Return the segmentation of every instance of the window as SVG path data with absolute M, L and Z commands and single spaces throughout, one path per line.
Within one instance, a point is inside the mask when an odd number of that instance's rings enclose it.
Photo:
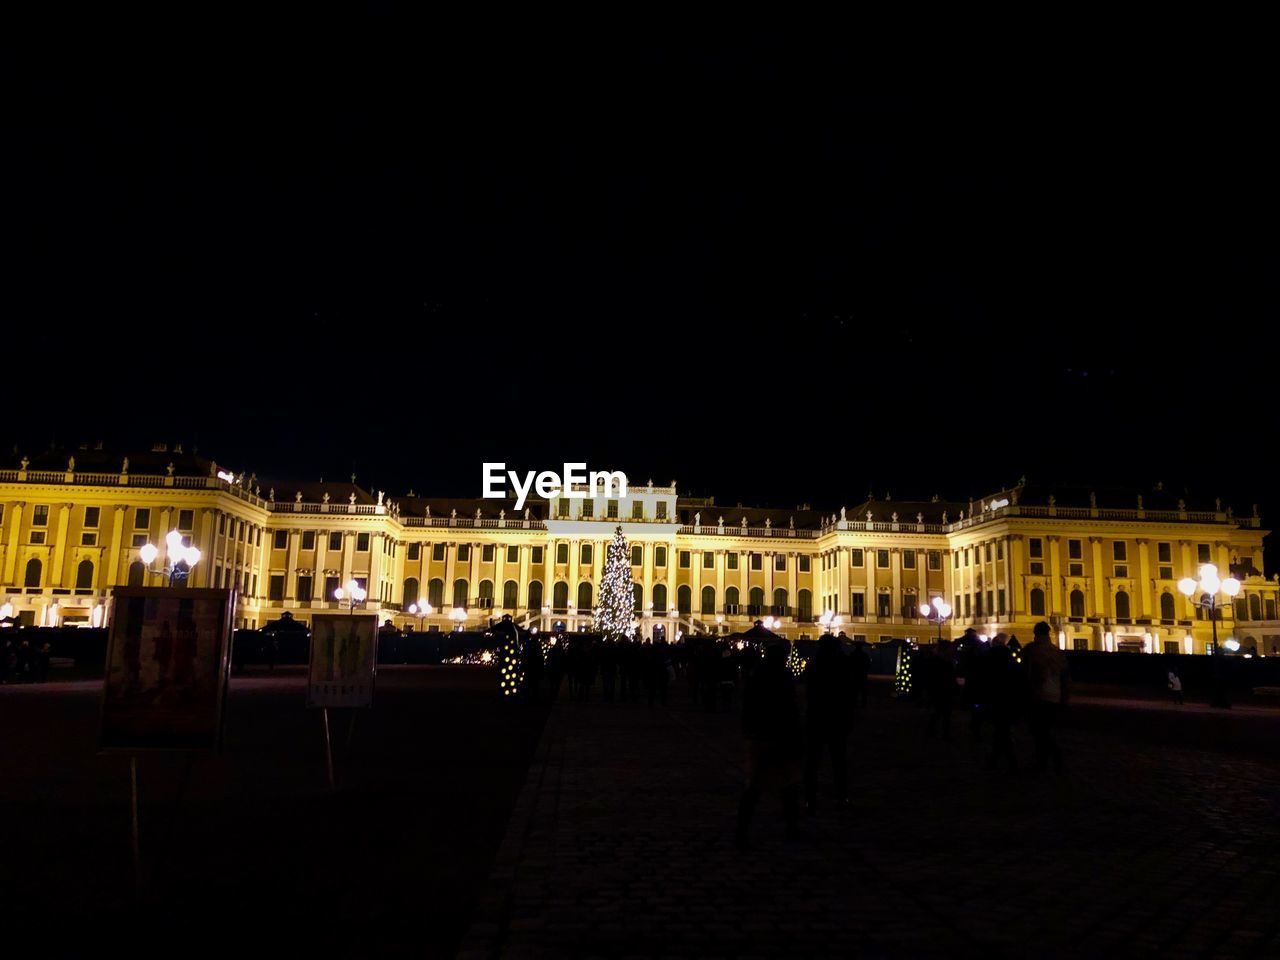
M 802 589 L 798 591 L 797 600 L 797 618 L 802 621 L 807 621 L 812 619 L 812 596 L 810 591 L 806 589 Z
M 633 600 L 633 612 L 640 615 L 643 611 L 644 596 L 643 593 L 643 584 L 634 581 L 632 586 Z
M 735 570 L 739 569 L 739 554 L 735 551 L 729 551 L 726 555 L 726 569 L 731 570 Z
M 445 560 L 446 552 L 446 545 L 443 543 L 436 543 L 432 545 L 432 555 L 431 559 L 436 562 L 442 562 Z
M 677 606 L 678 610 L 681 615 L 688 616 L 691 612 L 691 588 L 687 585 L 680 585 L 677 591 Z
M 701 591 L 701 612 L 704 616 L 715 614 L 715 588 L 712 586 L 704 586 Z
M 799 572 L 806 573 L 811 572 L 811 559 L 809 555 L 805 554 L 801 554 L 798 558 Z
M 301 544 L 301 549 L 308 551 L 315 550 L 316 536 L 315 531 L 308 530 L 302 533 Z
M 568 499 L 562 497 L 558 501 L 558 516 L 561 518 L 568 518 L 570 515 L 570 503 Z
M 193 529 L 194 523 L 194 511 L 189 509 L 179 510 L 178 529 L 189 531 Z
M 30 543 L 36 545 L 44 544 L 46 541 L 46 531 L 42 530 L 30 530 L 29 541 Z
M 967 548 L 964 550 L 963 565 L 967 567 L 971 566 L 972 554 L 971 548 Z
M 665 584 L 656 584 L 653 589 L 653 605 L 656 612 L 661 613 L 665 612 L 668 606 L 667 589 Z
M 506 580 L 503 586 L 502 603 L 503 609 L 514 610 L 517 608 L 518 598 L 518 583 L 514 580 Z
M 631 548 L 631 558 L 630 562 L 632 567 L 639 567 L 643 565 L 643 546 L 639 544 L 633 544 Z
M 416 561 L 420 560 L 421 546 L 419 543 L 410 543 L 407 547 L 407 554 L 406 559 L 410 561 Z M 304 536 L 304 550 L 305 548 L 305 534 Z
M 30 558 L 27 563 L 25 569 L 24 586 L 27 588 L 38 588 L 41 584 L 42 565 L 40 560 L 36 558 Z
M 679 563 L 679 567 L 683 569 L 690 567 L 690 552 L 681 550 L 678 555 Z
M 1211 556 L 1210 545 L 1206 543 L 1199 543 L 1197 546 L 1197 559 L 1199 564 L 1212 563 Z
M 878 569 L 887 569 L 889 566 L 889 551 L 886 549 L 878 549 L 876 552 L 876 564 Z
M 734 613 L 738 612 L 740 594 L 737 587 L 730 586 L 726 588 L 725 597 L 726 613 Z
M 907 549 L 902 552 L 901 558 L 902 560 L 902 567 L 905 569 L 916 569 L 916 553 L 914 549 Z
M 785 612 L 788 605 L 788 594 L 785 588 L 776 588 L 774 592 L 773 601 L 774 606 L 778 611 Z
M 1160 566 L 1158 569 L 1158 579 L 1173 579 L 1173 566 Z
M 256 546 L 260 547 L 262 540 L 262 529 L 258 527 L 256 535 Z
M 48 505 L 41 504 L 34 506 L 31 522 L 32 527 L 43 527 L 48 525 L 49 509 Z
M 483 608 L 492 608 L 494 596 L 494 585 L 491 580 L 485 579 L 479 583 L 478 592 L 479 606 Z
M 1084 566 L 1082 562 L 1071 562 L 1068 566 L 1068 574 L 1071 576 L 1083 576 Z
M 100 520 L 100 508 L 95 506 L 85 507 L 83 527 L 93 529 L 98 528 Z
M 609 518 L 617 518 L 619 514 L 618 500 L 611 499 L 607 501 L 606 508 L 606 516 Z
M 1082 560 L 1082 541 L 1078 539 L 1068 539 L 1068 558 L 1074 560 Z
M 370 534 L 366 532 L 357 533 L 356 544 L 356 548 L 357 552 L 368 552 L 370 548 Z
M 702 554 L 702 567 L 705 569 L 713 569 L 715 565 L 714 558 L 714 553 L 710 551 L 704 551 Z
M 311 575 L 298 575 L 296 584 L 297 588 L 297 600 L 304 602 L 310 602 L 312 599 L 313 580 Z
M 891 595 L 888 593 L 879 593 L 877 596 L 877 616 L 883 618 L 887 618 L 891 616 Z
M 654 563 L 655 567 L 664 568 L 668 565 L 667 547 L 660 545 L 655 547 L 654 558 Z
M 128 576 L 128 586 L 143 586 L 145 582 L 145 565 L 140 561 L 135 561 L 129 565 Z M 217 583 L 216 574 L 215 575 L 215 584 Z
M 581 612 L 589 612 L 593 606 L 593 589 L 591 583 L 584 581 L 579 586 L 577 593 L 577 609 Z
M 667 519 L 667 501 L 656 501 L 656 519 Z
M 268 599 L 272 601 L 282 601 L 284 597 L 284 587 L 285 577 L 281 574 L 272 574 L 269 579 L 269 590 Z
M 1006 609 L 1006 594 L 1004 588 L 997 589 L 997 605 L 998 615 L 1004 616 Z
M 519 563 L 519 554 L 520 548 L 516 545 L 509 545 L 506 549 L 506 563 L 516 564 Z
M 972 617 L 972 594 L 966 592 L 963 597 L 965 617 Z
M 756 553 L 752 553 L 749 555 L 750 559 L 750 570 L 763 570 L 762 558 L 762 554 Z
M 147 534 L 144 533 L 132 534 L 131 544 L 135 548 L 139 548 L 143 546 L 147 543 Z
M 541 581 L 531 581 L 529 585 L 527 603 L 530 610 L 540 610 L 543 604 L 543 591 Z
M 580 516 L 584 518 L 592 518 L 594 515 L 594 501 L 587 499 L 583 499 L 582 502 Z
M 860 548 L 852 548 L 850 554 L 850 562 L 852 567 L 859 568 L 864 567 L 864 551 Z
M 413 576 L 405 579 L 402 592 L 402 603 L 405 608 L 417 602 L 419 594 L 419 580 Z
M 274 541 L 273 543 L 274 549 L 281 550 L 286 549 L 288 545 L 288 530 L 278 530 L 274 532 Z
M 1043 558 L 1043 540 L 1040 538 L 1030 538 L 1029 543 L 1029 557 L 1036 558 Z
M 1116 577 L 1123 578 L 1128 577 L 1128 569 L 1126 564 L 1116 564 L 1114 567 L 1114 576 Z
M 1044 571 L 1044 565 L 1043 561 L 1031 561 L 1029 565 L 1031 575 L 1043 575 Z
M 992 559 L 991 543 L 986 543 L 983 548 L 984 552 L 984 562 L 990 563 Z
M 85 559 L 78 564 L 77 569 L 75 588 L 78 591 L 88 591 L 93 589 L 94 567 L 92 561 Z
M 1113 541 L 1113 560 L 1123 562 L 1127 560 L 1127 541 Z
M 1275 599 L 1271 598 L 1266 598 L 1264 606 L 1266 610 L 1264 620 L 1273 621 L 1277 619 L 1277 604 Z
M 97 546 L 98 531 L 83 531 L 81 534 L 81 546 Z
M 335 600 L 335 591 L 339 588 L 340 580 L 339 576 L 325 576 L 324 593 L 321 599 L 325 602 Z
M 632 519 L 643 519 L 643 501 L 635 500 L 632 504 L 632 509 L 631 513 Z
M 456 561 L 460 563 L 469 563 L 471 560 L 471 544 L 459 544 L 457 547 Z
M 749 613 L 753 614 L 757 614 L 761 612 L 764 604 L 764 593 L 762 588 L 758 587 L 751 587 L 748 597 L 749 601 Z
M 853 592 L 851 595 L 851 612 L 853 616 L 861 617 L 865 615 L 865 594 L 862 592 Z
M 335 531 L 328 534 L 328 551 L 341 552 L 343 549 L 343 533 Z
M 1251 594 L 1249 597 L 1249 619 L 1252 621 L 1258 621 L 1262 620 L 1261 597 L 1257 594 Z
M 568 544 L 565 542 L 558 542 L 556 545 L 556 554 L 555 563 L 564 565 L 568 563 Z
M 1172 563 L 1171 554 L 1171 543 L 1167 542 L 1161 542 L 1157 544 L 1157 559 L 1159 563 Z
M 592 544 L 586 543 L 580 545 L 580 565 L 592 565 L 593 552 Z
M 1131 616 L 1130 601 L 1128 593 L 1123 590 L 1119 590 L 1115 596 L 1115 615 L 1118 620 L 1129 620 Z
M 928 570 L 933 571 L 941 571 L 941 552 L 937 550 L 929 550 L 927 556 Z
M 219 525 L 218 529 L 219 535 L 226 535 L 226 521 L 227 517 L 224 513 L 219 516 Z
M 1161 594 L 1160 601 L 1160 616 L 1162 620 L 1169 621 L 1173 621 L 1176 617 L 1174 596 L 1166 591 Z
M 453 607 L 459 607 L 466 608 L 468 604 L 469 581 L 463 577 L 455 580 L 453 587 L 452 602 Z
M 428 584 L 428 591 L 427 602 L 438 611 L 444 604 L 444 583 L 442 579 L 438 578 L 432 578 Z
M 1084 595 L 1080 590 L 1076 589 L 1071 591 L 1069 600 L 1070 617 L 1081 618 L 1085 617 L 1085 600 Z
M 959 569 L 960 565 L 960 551 L 953 552 L 953 569 Z
M 494 562 L 495 552 L 495 545 L 491 544 L 484 544 L 482 547 L 482 563 L 490 563 Z
M 1003 541 L 997 541 L 997 560 L 1004 560 L 1004 545 Z
M 1044 591 L 1039 588 L 1033 588 L 1030 593 L 1030 612 L 1032 616 L 1045 616 L 1045 598 Z

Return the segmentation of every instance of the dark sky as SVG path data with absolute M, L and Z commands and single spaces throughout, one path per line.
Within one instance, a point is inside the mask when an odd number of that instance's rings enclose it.
M 629 39 L 584 48 L 446 33 L 376 15 L 334 38 L 52 48 L 5 58 L 3 132 L 6 380 L 12 397 L 0 438 L 29 451 L 57 443 L 184 441 L 223 462 L 261 473 L 348 474 L 389 489 L 476 496 L 486 458 L 533 470 L 574 458 L 732 501 L 854 503 L 869 490 L 976 495 L 1027 476 L 1094 483 L 1175 484 L 1280 513 L 1269 463 L 1277 444 L 1277 166 L 1271 89 L 1229 80 L 1164 81 L 1136 61 L 984 77 L 878 78 L 855 66 L 855 50 L 760 39 L 703 46 Z

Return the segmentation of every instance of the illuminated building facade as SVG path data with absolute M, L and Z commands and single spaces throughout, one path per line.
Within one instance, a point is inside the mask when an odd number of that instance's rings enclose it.
M 158 447 L 130 458 L 84 449 L 17 460 L 0 472 L 0 598 L 15 619 L 37 625 L 102 623 L 113 585 L 164 583 L 140 558 L 140 548 L 176 530 L 202 553 L 189 584 L 237 589 L 237 626 L 257 627 L 287 611 L 304 622 L 313 611 L 338 609 L 333 590 L 354 578 L 367 590 L 367 608 L 407 628 L 448 630 L 509 613 L 523 624 L 588 628 L 608 542 L 620 524 L 631 547 L 639 629 L 643 635 L 733 631 L 770 616 L 787 636 L 817 635 L 824 613 L 839 618 L 837 630 L 872 641 L 910 637 L 926 643 L 938 632 L 918 611 L 936 595 L 954 607 L 943 634 L 1011 632 L 1028 641 L 1034 622 L 1047 619 L 1068 649 L 1206 652 L 1212 626 L 1176 586 L 1207 562 L 1242 581 L 1241 593 L 1223 609 L 1218 634 L 1269 656 L 1280 643 L 1280 583 L 1263 575 L 1261 520 L 1217 505 L 1192 507 L 1160 489 L 1121 495 L 1039 491 L 1025 483 L 974 501 L 870 499 L 837 512 L 731 507 L 678 495 L 676 486 L 632 485 L 625 499 L 540 499 L 518 513 L 511 502 L 384 495 L 348 482 L 305 482 L 237 475 L 178 448 Z

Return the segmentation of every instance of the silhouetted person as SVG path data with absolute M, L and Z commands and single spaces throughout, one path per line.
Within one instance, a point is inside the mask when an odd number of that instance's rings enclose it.
M 667 702 L 669 685 L 674 673 L 674 669 L 670 647 L 663 638 L 652 642 L 653 667 L 655 674 L 656 693 L 659 701 L 664 706 Z
M 764 789 L 777 788 L 781 792 L 789 839 L 798 835 L 800 766 L 803 749 L 800 722 L 793 679 L 786 667 L 787 646 L 783 644 L 771 644 L 766 650 L 764 662 L 751 676 L 744 695 L 742 726 L 746 747 L 747 785 L 740 800 L 735 839 L 739 846 L 746 846 L 752 816 Z
M 922 659 L 929 699 L 933 709 L 928 722 L 927 735 L 931 738 L 936 737 L 940 730 L 943 739 L 949 742 L 951 738 L 951 718 L 957 693 L 956 670 L 952 655 L 952 646 L 950 640 L 942 639 L 936 644 L 930 657 Z
M 967 628 L 959 642 L 958 672 L 963 679 L 964 702 L 970 707 L 970 733 L 972 741 L 976 743 L 981 740 L 981 729 L 986 717 L 984 707 L 986 696 L 986 661 L 987 647 L 973 628 Z
M 602 644 L 600 654 L 600 672 L 602 688 L 602 699 L 606 702 L 614 701 L 618 674 L 619 659 L 621 648 L 621 641 L 615 642 L 606 640 Z
M 30 682 L 32 671 L 32 651 L 28 640 L 22 638 L 17 648 L 15 665 L 17 682 Z
M 1177 672 L 1172 670 L 1168 672 L 1168 686 L 1175 704 L 1182 705 L 1184 702 L 1182 682 Z
M 541 643 L 536 635 L 525 636 L 523 654 L 524 682 L 523 695 L 530 701 L 536 703 L 540 697 L 540 691 L 544 669 L 544 660 Z
M 850 660 L 843 652 L 838 638 L 828 633 L 819 638 L 817 653 L 805 669 L 806 709 L 805 740 L 806 744 L 805 791 L 807 810 L 811 812 L 816 808 L 818 767 L 824 750 L 830 755 L 836 799 L 838 804 L 848 804 L 846 752 L 855 698 L 854 669 Z
M 1042 620 L 1034 626 L 1034 640 L 1022 651 L 1028 691 L 1028 721 L 1035 748 L 1037 771 L 1042 771 L 1048 762 L 1052 762 L 1055 771 L 1061 772 L 1063 764 L 1060 750 L 1053 736 L 1053 727 L 1063 706 L 1069 701 L 1069 678 L 1067 660 L 1064 653 L 1050 640 L 1050 626 Z
M 548 696 L 551 701 L 557 699 L 565 670 L 565 655 L 563 638 L 553 636 L 546 662 L 546 668 L 548 684 Z
M 36 682 L 43 683 L 47 681 L 50 666 L 51 656 L 51 645 L 49 641 L 45 640 L 38 649 L 36 657 Z
M 991 647 L 986 656 L 986 702 L 983 707 L 988 711 L 993 730 L 993 741 L 988 766 L 993 769 L 997 767 L 1001 758 L 1006 759 L 1011 770 L 1017 770 L 1017 761 L 1012 738 L 1012 726 L 1020 704 L 1023 686 L 1020 674 L 1020 669 L 1006 643 L 1006 634 L 998 633 L 992 640 Z
M 870 670 L 870 658 L 863 641 L 853 642 L 850 658 L 854 688 L 854 701 L 856 706 L 866 707 L 868 703 L 868 678 Z M 843 631 L 840 635 L 842 645 L 846 637 Z

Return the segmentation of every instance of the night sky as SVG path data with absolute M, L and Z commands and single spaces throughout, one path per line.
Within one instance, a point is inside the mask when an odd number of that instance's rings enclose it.
M 183 442 L 239 470 L 358 477 L 366 486 L 475 497 L 484 459 L 539 470 L 572 458 L 731 502 L 854 504 L 866 494 L 977 496 L 1026 476 L 1103 484 L 1184 485 L 1280 523 L 1280 492 L 1269 466 L 1277 445 L 1277 183 L 1270 89 L 1226 80 L 1162 85 L 1140 64 L 1013 76 L 977 85 L 956 77 L 909 86 L 854 68 L 855 51 L 761 39 L 701 47 L 625 39 L 585 48 L 445 33 L 375 14 L 335 39 L 53 48 L 5 59 L 3 128 L 6 392 L 2 458 L 56 444 Z

